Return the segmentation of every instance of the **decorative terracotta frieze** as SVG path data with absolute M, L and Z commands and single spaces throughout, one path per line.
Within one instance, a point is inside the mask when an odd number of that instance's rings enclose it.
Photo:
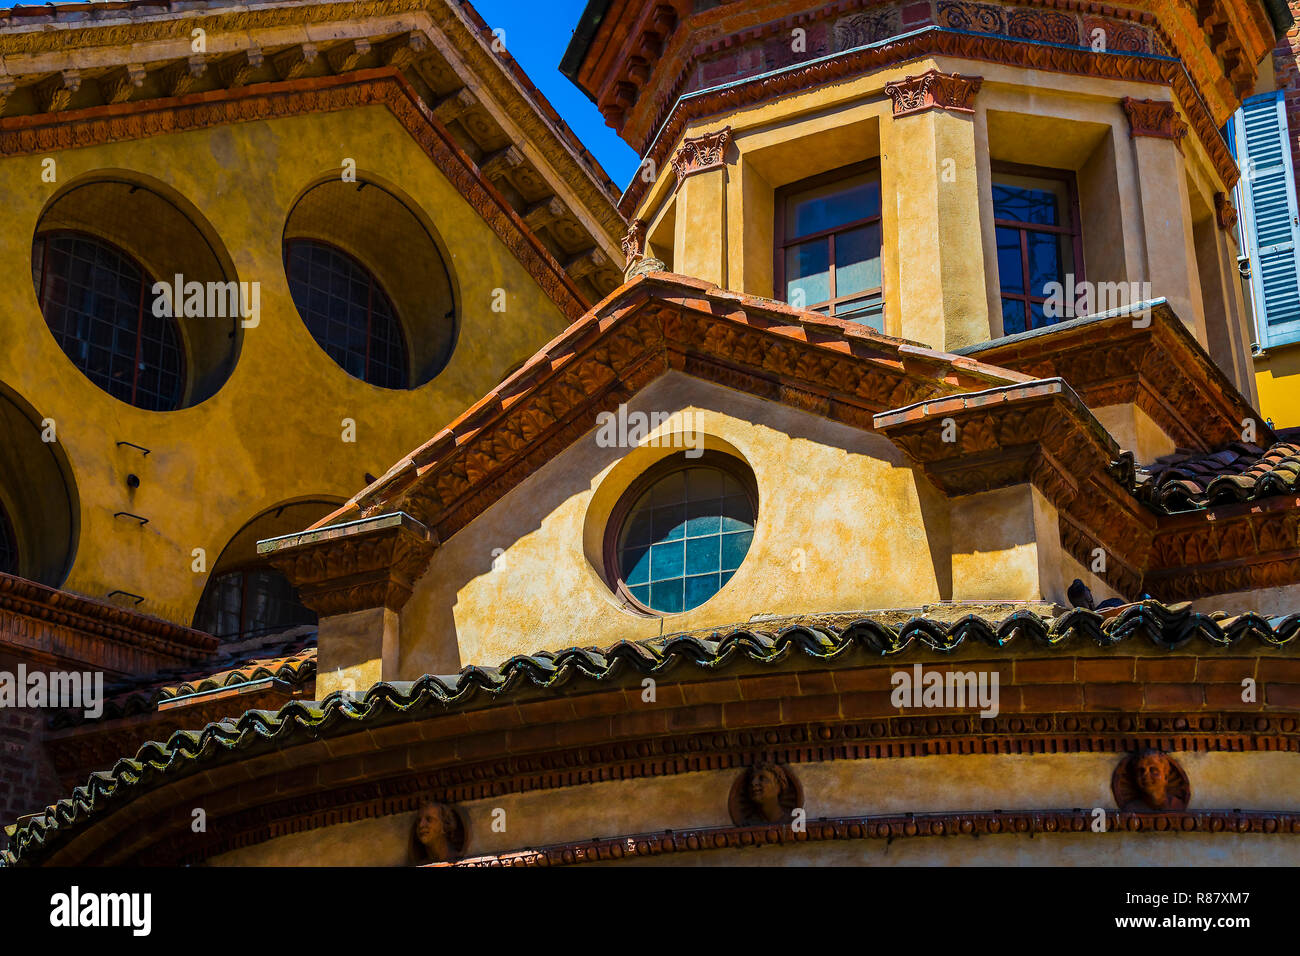
M 1056 834 L 1090 832 L 1095 822 L 1093 811 L 980 811 L 857 817 L 810 821 L 797 832 L 792 826 L 766 826 L 695 828 L 551 845 L 541 848 L 474 857 L 449 865 L 461 868 L 546 867 L 609 862 L 714 850 L 796 845 L 845 840 L 887 840 L 918 837 L 994 837 L 1000 835 L 1033 835 L 1041 837 Z M 1105 833 L 1137 832 L 1196 833 L 1232 836 L 1241 833 L 1300 835 L 1300 814 L 1284 811 L 1251 812 L 1227 809 L 1166 814 L 1109 811 L 1106 815 Z
M 438 543 L 435 535 L 408 515 L 397 513 L 260 542 L 257 553 L 269 556 L 271 563 L 293 582 L 303 603 L 324 617 L 381 607 L 399 611 L 408 599 L 416 580 L 423 574 Z
M 388 66 L 331 77 L 310 77 L 170 98 L 110 105 L 52 115 L 18 116 L 0 118 L 0 155 L 22 155 L 82 147 L 96 143 L 126 140 L 305 113 L 328 112 L 372 105 L 385 106 L 516 257 L 542 289 L 571 321 L 590 308 L 585 296 L 538 237 L 482 174 L 433 114 L 401 72 Z
M 897 66 L 900 62 L 931 56 L 987 61 L 1025 69 L 1124 80 L 1169 88 L 1184 109 L 1225 188 L 1233 187 L 1240 174 L 1198 87 L 1179 62 L 1161 57 L 1143 56 L 1117 49 L 1105 52 L 1027 42 L 994 34 L 973 34 L 941 29 L 919 32 L 887 45 L 850 50 L 776 73 L 760 75 L 665 102 L 660 122 L 654 123 L 655 136 L 637 144 L 645 157 L 660 165 L 666 162 L 669 148 L 692 122 L 868 73 Z M 651 185 L 637 178 L 619 200 L 619 210 L 633 216 Z
M 1125 96 L 1121 102 L 1129 123 L 1131 137 L 1152 137 L 1172 140 L 1181 148 L 1181 141 L 1188 131 L 1188 126 L 1179 116 L 1176 106 L 1172 102 L 1147 99 L 1140 100 Z
M 953 112 L 974 113 L 974 97 L 979 90 L 983 81 L 981 77 L 956 74 L 946 74 L 933 69 L 918 76 L 908 76 L 904 80 L 887 83 L 884 90 L 893 100 L 893 116 L 898 117 L 937 108 Z
M 684 179 L 692 175 L 723 167 L 726 163 L 726 153 L 733 137 L 732 128 L 728 126 L 721 130 L 696 137 L 685 139 L 674 155 L 672 162 L 679 188 Z

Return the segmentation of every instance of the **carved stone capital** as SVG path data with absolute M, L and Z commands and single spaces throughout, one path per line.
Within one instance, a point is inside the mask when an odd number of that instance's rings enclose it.
M 1173 102 L 1150 100 L 1141 100 L 1125 97 L 1121 102 L 1129 122 L 1131 137 L 1145 136 L 1172 140 L 1181 147 L 1181 140 L 1188 133 L 1188 128 L 1178 115 Z
M 298 588 L 300 600 L 323 617 L 382 607 L 398 612 L 409 598 L 416 580 L 423 574 L 438 543 L 433 532 L 408 515 L 400 512 L 260 542 L 257 549 Z
M 78 69 L 67 69 L 35 86 L 35 95 L 42 112 L 57 112 L 67 108 L 73 95 L 81 88 L 81 77 Z
M 1238 221 L 1238 213 L 1229 196 L 1223 192 L 1216 192 L 1214 198 L 1217 224 L 1223 230 L 1230 232 L 1234 230 Z
M 687 176 L 724 166 L 726 152 L 733 138 L 732 128 L 729 126 L 719 131 L 692 138 L 686 138 L 673 157 L 672 165 L 676 174 L 678 186 Z
M 645 246 L 647 235 L 647 223 L 640 219 L 634 219 L 630 222 L 628 233 L 621 239 L 621 247 L 625 257 L 625 267 L 629 267 L 644 255 Z
M 141 64 L 130 64 L 107 74 L 98 81 L 102 97 L 105 102 L 116 104 L 128 102 L 143 86 L 146 76 L 145 67 Z
M 945 74 L 933 69 L 918 76 L 909 76 L 902 80 L 886 84 L 885 91 L 893 101 L 893 116 L 898 117 L 937 108 L 955 112 L 974 113 L 974 98 L 982 84 L 982 77 L 954 74 Z

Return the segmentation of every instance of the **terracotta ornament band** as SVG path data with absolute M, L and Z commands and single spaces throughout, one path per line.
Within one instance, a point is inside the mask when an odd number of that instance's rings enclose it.
M 884 89 L 893 101 L 893 115 L 897 117 L 918 113 L 937 108 L 953 112 L 974 113 L 974 98 L 983 83 L 982 77 L 947 74 L 933 69 L 918 76 L 908 76 L 904 80 L 887 83 Z
M 807 822 L 804 830 L 796 831 L 791 825 L 766 825 L 703 828 L 558 844 L 542 848 L 469 858 L 449 865 L 467 868 L 514 866 L 560 866 L 641 858 L 677 853 L 850 840 L 892 840 L 901 838 L 1084 833 L 1101 837 L 1118 832 L 1212 833 L 1217 834 L 1259 833 L 1300 835 L 1300 814 L 1285 812 L 1250 812 L 1223 810 L 1175 813 L 1106 812 L 1104 834 L 1093 834 L 1093 811 L 1014 811 L 982 811 L 930 814 L 849 817 Z

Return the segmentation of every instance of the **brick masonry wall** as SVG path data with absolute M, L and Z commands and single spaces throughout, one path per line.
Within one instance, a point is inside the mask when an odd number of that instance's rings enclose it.
M 1277 87 L 1285 91 L 1286 106 L 1293 165 L 1300 170 L 1300 67 L 1297 63 L 1297 58 L 1300 54 L 1300 0 L 1289 0 L 1289 9 L 1298 22 L 1292 26 L 1273 50 L 1273 63 Z
M 13 823 L 19 815 L 35 812 L 66 795 L 41 741 L 47 714 L 37 710 L 0 707 L 0 848 L 8 842 L 2 828 Z

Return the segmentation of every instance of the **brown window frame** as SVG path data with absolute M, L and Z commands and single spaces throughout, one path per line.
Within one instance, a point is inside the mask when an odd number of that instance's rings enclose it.
M 642 603 L 634 597 L 625 581 L 622 568 L 618 559 L 618 542 L 625 524 L 634 506 L 651 486 L 677 471 L 700 466 L 717 468 L 735 478 L 746 491 L 757 523 L 759 511 L 759 498 L 756 477 L 746 464 L 732 455 L 717 450 L 705 450 L 698 458 L 687 458 L 684 451 L 673 453 L 653 464 L 634 480 L 619 497 L 606 523 L 602 546 L 602 556 L 607 584 L 626 607 L 647 616 L 662 618 L 690 611 L 670 612 L 658 611 Z
M 775 195 L 774 268 L 776 299 L 786 302 L 786 252 L 790 247 L 829 237 L 829 269 L 831 298 L 823 302 L 806 304 L 803 308 L 807 311 L 816 311 L 823 307 L 830 306 L 829 316 L 840 318 L 835 309 L 842 302 L 861 299 L 878 293 L 884 299 L 884 271 L 882 267 L 882 285 L 876 289 L 865 290 L 846 296 L 836 297 L 835 235 L 875 223 L 882 224 L 884 203 L 882 192 L 881 211 L 875 215 L 828 230 L 788 239 L 785 234 L 786 213 L 789 198 L 793 195 L 836 182 L 875 172 L 879 183 L 880 163 L 878 157 L 836 169 L 780 187 Z M 883 224 L 881 230 L 881 246 L 883 259 Z
M 1070 236 L 1074 263 L 1072 273 L 1075 283 L 1086 281 L 1083 254 L 1082 224 L 1076 173 L 1070 170 L 995 161 L 991 163 L 991 191 L 999 175 L 1023 177 L 1064 182 L 1066 189 L 1070 224 L 1066 226 L 1049 226 L 994 218 L 996 248 L 996 228 L 1014 229 L 1020 232 L 1022 284 L 1026 292 L 1021 294 L 1003 292 L 1000 266 L 998 262 L 999 321 L 1004 322 L 1002 304 L 1007 299 L 1021 302 L 1024 309 L 1026 332 L 1041 328 L 1047 328 L 1069 318 L 1064 316 L 1054 321 L 1035 326 L 1031 303 L 1041 305 L 1047 301 L 1047 297 L 1030 295 L 1030 291 L 1027 232 L 1037 232 Z M 1074 307 L 1074 289 L 1067 292 Z

